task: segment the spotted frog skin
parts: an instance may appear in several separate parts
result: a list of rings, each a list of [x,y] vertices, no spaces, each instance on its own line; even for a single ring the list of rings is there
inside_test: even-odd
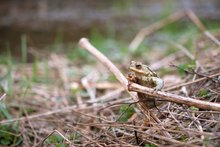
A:
[[[164,84],[162,79],[158,77],[158,75],[154,72],[146,65],[145,65],[140,62],[131,61],[129,68],[130,71],[127,77],[128,81],[131,82],[139,84],[143,86],[144,86],[155,89],[153,90],[156,91],[157,91],[162,89]],[[137,92],[139,99],[143,101],[143,100],[146,101],[145,104],[148,109],[155,108],[156,106],[155,98],[146,94],[141,93]]]

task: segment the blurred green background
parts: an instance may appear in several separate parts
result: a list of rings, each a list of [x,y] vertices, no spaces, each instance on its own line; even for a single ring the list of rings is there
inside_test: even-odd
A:
[[[98,46],[104,43],[106,47],[111,46],[111,49],[117,48],[123,50],[130,42],[141,28],[149,25],[181,9],[192,9],[202,20],[206,20],[206,22],[214,21],[216,25],[219,25],[220,11],[220,2],[217,0],[211,0],[208,2],[205,0],[181,0],[177,1],[171,0],[166,1],[154,0],[110,0],[106,1],[100,0],[82,0],[67,0],[63,1],[57,0],[18,0],[4,0],[0,2],[0,54],[4,56],[9,50],[15,59],[16,60],[21,61],[25,58],[22,54],[25,50],[24,46],[27,45],[27,59],[30,63],[34,61],[33,57],[30,53],[31,48],[35,50],[49,50],[66,52],[75,50],[76,44],[81,37],[87,37],[93,40]],[[172,35],[175,33],[183,33],[191,27],[184,25],[181,22],[166,28],[174,32]],[[124,45],[118,46],[113,42],[116,40]]]

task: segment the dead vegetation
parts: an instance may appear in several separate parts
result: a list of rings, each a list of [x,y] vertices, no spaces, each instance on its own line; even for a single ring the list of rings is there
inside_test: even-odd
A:
[[[8,118],[0,121],[1,126],[9,126],[12,128],[17,125],[14,130],[11,129],[4,131],[12,136],[15,143],[24,146],[96,146],[204,146],[218,146],[220,142],[220,113],[219,109],[220,87],[220,52],[219,47],[218,34],[213,35],[203,27],[202,28],[197,25],[203,33],[208,34],[208,38],[202,35],[197,38],[194,44],[194,53],[191,52],[181,44],[174,43],[179,51],[149,65],[156,70],[166,67],[182,72],[183,74],[164,75],[165,86],[163,91],[174,94],[173,98],[178,97],[189,97],[196,101],[192,104],[184,103],[175,104],[168,101],[158,109],[146,110],[140,105],[135,92],[126,92],[127,86],[127,81],[121,71],[104,56],[97,51],[91,49],[89,52],[98,58],[97,63],[88,69],[87,65],[78,66],[60,54],[52,54],[48,55],[48,63],[41,62],[36,65],[32,64],[23,64],[10,70],[14,83],[14,87],[13,96],[2,94],[0,99],[10,111],[11,115],[4,114]],[[176,66],[186,60],[195,60],[194,67],[186,67]],[[188,12],[194,21],[201,26],[201,22],[198,23],[198,19],[192,11]],[[112,74],[107,70],[110,70],[116,77],[120,84],[116,80],[110,81],[107,77]],[[207,103],[206,107],[200,107],[195,103],[200,100]],[[80,42],[81,47],[87,48],[94,48],[90,45],[84,45],[85,39]],[[28,79],[34,77],[36,82],[28,82]],[[186,14],[181,11],[181,17]],[[142,39],[147,36],[142,34]],[[123,72],[127,67],[122,67]],[[144,90],[149,93],[151,89],[148,92],[146,88]],[[137,48],[132,47],[133,51]],[[164,92],[158,92],[159,95]],[[162,101],[164,97],[160,97]]]

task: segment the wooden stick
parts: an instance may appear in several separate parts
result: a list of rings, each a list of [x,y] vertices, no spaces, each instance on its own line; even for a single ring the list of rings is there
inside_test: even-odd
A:
[[[131,51],[135,51],[144,39],[145,37],[150,35],[154,33],[154,32],[159,30],[167,25],[175,22],[185,17],[185,16],[189,17],[189,18],[198,29],[203,33],[212,41],[219,46],[220,46],[220,42],[215,36],[210,33],[202,23],[200,20],[192,10],[187,10],[185,11],[177,11],[176,13],[172,14],[164,19],[161,20],[147,27],[141,29],[137,34],[130,44],[129,47],[131,50]]]
[[[218,103],[209,102],[196,99],[190,98],[191,97],[186,97],[178,95],[165,92],[159,91],[155,93],[152,93],[153,89],[146,87],[133,83],[131,83],[130,86],[130,90],[147,94],[167,101],[176,103],[180,104],[184,104],[190,106],[194,106],[198,108],[209,110],[220,111],[220,104]]]
[[[188,10],[187,9],[186,14],[190,19],[202,33],[203,32],[207,29],[206,28],[199,19],[196,15],[192,10]]]
[[[6,97],[6,93],[5,93],[1,96],[0,97],[0,101],[4,99]]]
[[[137,93],[131,92],[129,92],[127,88],[128,82],[124,75],[120,72],[116,66],[105,56],[100,52],[92,45],[89,43],[88,39],[84,38],[81,38],[79,42],[79,46],[87,50],[88,51],[94,56],[103,64],[114,74],[116,78],[120,83],[123,87],[123,88],[127,90],[127,91],[131,96],[135,102],[138,102],[139,100],[136,94]],[[144,114],[147,114],[145,110],[142,110],[141,106],[140,109]]]
[[[184,11],[179,11],[177,12],[173,14],[172,14],[166,18],[151,25],[140,30],[133,40],[132,41],[129,46],[129,47],[132,51],[136,50],[136,49],[144,39],[147,36],[155,32],[156,31],[157,31],[167,25],[176,21],[180,19],[186,15]]]
[[[186,14],[190,19],[197,27],[202,33],[203,33],[212,41],[217,45],[220,46],[220,42],[215,36],[210,33],[202,23],[200,20],[192,10],[188,10],[187,9]]]

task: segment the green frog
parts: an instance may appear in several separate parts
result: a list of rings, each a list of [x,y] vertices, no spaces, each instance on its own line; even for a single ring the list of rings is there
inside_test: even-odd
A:
[[[155,89],[153,90],[156,91],[157,91],[162,89],[164,84],[163,80],[153,71],[148,66],[143,64],[140,62],[131,61],[129,68],[130,71],[127,77],[128,81],[131,82],[139,84],[143,86],[144,86]],[[156,103],[155,98],[149,95],[138,92],[138,96],[141,101],[146,101],[145,104],[148,109],[154,108],[156,107]]]

